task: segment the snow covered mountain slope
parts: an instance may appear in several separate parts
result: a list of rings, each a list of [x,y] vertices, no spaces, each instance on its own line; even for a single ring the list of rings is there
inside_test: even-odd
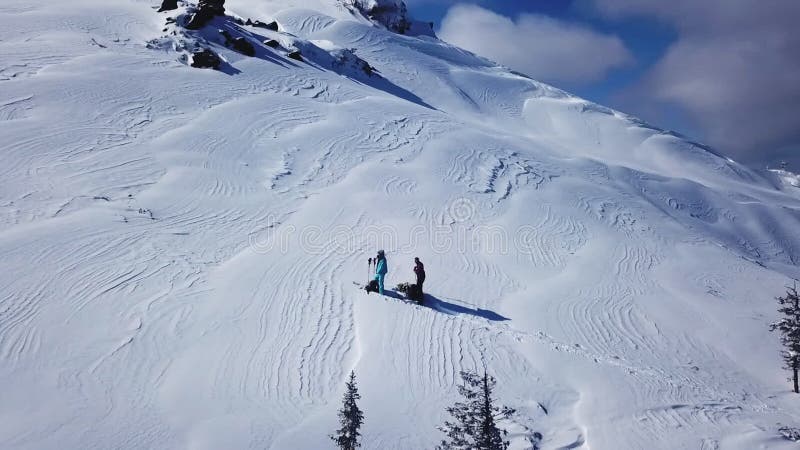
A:
[[[0,440],[3,449],[161,449],[328,448],[346,375],[356,370],[365,414],[364,449],[430,449],[444,436],[435,428],[455,398],[459,370],[486,368],[498,378],[498,401],[519,410],[510,428],[513,448],[527,448],[527,435],[541,431],[544,449],[795,448],[776,431],[780,425],[797,425],[800,409],[780,367],[777,338],[767,331],[785,284],[800,275],[800,189],[776,183],[701,146],[527,78],[433,38],[394,34],[333,2],[229,0],[228,14],[281,24],[280,33],[219,18],[193,36],[204,40],[227,61],[222,71],[191,69],[167,19],[176,12],[155,13],[155,0],[42,2],[5,0],[0,7]],[[367,279],[366,259],[380,247],[388,251],[389,284],[412,280],[411,259],[419,255],[428,270],[426,306],[365,294],[352,284]],[[247,37],[257,49],[252,58],[222,46],[217,27]],[[345,48],[379,71],[373,76],[334,63]],[[290,48],[302,50],[303,62],[286,57]],[[260,44],[270,38],[281,42],[279,50]]]

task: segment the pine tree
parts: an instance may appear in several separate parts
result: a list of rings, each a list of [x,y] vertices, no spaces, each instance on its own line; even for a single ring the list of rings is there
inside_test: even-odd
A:
[[[454,420],[445,422],[439,429],[447,435],[447,439],[442,441],[436,449],[445,450],[505,450],[509,444],[504,438],[506,431],[498,429],[495,420],[508,418],[514,413],[513,409],[505,407],[495,407],[492,395],[496,382],[495,378],[490,376],[484,371],[483,377],[473,372],[460,372],[463,384],[458,387],[459,394],[464,398],[464,402],[457,402],[446,410]]]
[[[793,287],[787,288],[787,292],[785,296],[777,298],[779,305],[778,311],[784,316],[781,319],[770,326],[771,331],[779,330],[781,337],[781,342],[784,349],[780,352],[785,364],[785,368],[792,371],[794,392],[799,393],[800,391],[798,383],[798,372],[800,369],[800,298],[797,291],[795,282]]]
[[[341,450],[354,450],[361,446],[359,439],[361,435],[359,431],[364,419],[363,413],[359,408],[356,403],[361,397],[357,389],[355,375],[352,370],[349,379],[346,385],[346,391],[343,397],[343,404],[341,409],[338,414],[340,422],[341,428],[337,430],[335,434],[330,437]]]

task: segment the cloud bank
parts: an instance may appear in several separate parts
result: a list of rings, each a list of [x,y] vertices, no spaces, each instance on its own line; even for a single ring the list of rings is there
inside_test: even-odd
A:
[[[744,162],[760,164],[786,158],[800,166],[800,50],[800,0],[767,0],[759,2],[751,0],[674,0],[667,2],[656,0],[593,0],[596,8],[603,16],[611,20],[644,17],[664,22],[677,29],[678,39],[668,49],[666,53],[628,93],[628,103],[634,108],[654,108],[649,103],[669,103],[685,109],[703,133],[704,141]]]
[[[588,28],[541,15],[523,14],[514,20],[475,5],[460,4],[451,7],[443,20],[438,35],[444,40],[483,56],[542,81],[559,84],[587,83],[604,78],[610,70],[629,64],[634,59],[619,37],[599,33]]]
[[[575,5],[590,6],[597,18],[624,28],[628,21],[658,21],[674,29],[677,37],[662,56],[636,80],[618,91],[621,109],[659,124],[671,124],[742,162],[757,165],[785,160],[800,171],[800,56],[800,0],[582,0]],[[567,88],[583,87],[591,89],[595,82],[606,82],[614,69],[630,66],[634,59],[624,42],[616,36],[599,32],[587,26],[538,14],[521,14],[513,20],[473,4],[458,3],[452,0],[411,0],[411,4],[456,4],[449,9],[438,33],[443,39],[543,81]]]

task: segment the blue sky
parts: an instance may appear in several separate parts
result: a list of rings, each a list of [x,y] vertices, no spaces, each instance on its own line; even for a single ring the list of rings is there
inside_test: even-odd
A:
[[[608,104],[613,103],[613,93],[641,78],[645,71],[663,55],[669,44],[675,40],[675,34],[669,27],[654,20],[624,20],[613,24],[598,17],[586,3],[567,0],[513,0],[485,1],[462,2],[478,5],[507,17],[515,18],[524,13],[542,14],[573,23],[584,24],[594,29],[619,36],[626,44],[633,54],[636,62],[630,66],[616,69],[605,78],[591,83],[561,83],[559,87],[565,88],[576,94],[599,103]],[[439,28],[448,11],[456,2],[411,0],[411,13],[418,20],[434,22],[435,27]]]
[[[710,145],[738,160],[754,166],[775,165],[782,160],[788,160],[794,168],[800,169],[800,60],[800,34],[795,22],[800,16],[800,1],[794,0],[597,0],[467,0],[407,0],[411,15],[418,20],[432,21],[441,38],[585,98],[637,116],[662,128],[673,130]]]

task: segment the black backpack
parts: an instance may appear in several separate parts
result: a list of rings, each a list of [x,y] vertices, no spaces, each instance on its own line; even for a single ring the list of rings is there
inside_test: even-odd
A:
[[[367,293],[374,292],[379,292],[379,285],[377,280],[373,279],[365,286],[365,289]]]

